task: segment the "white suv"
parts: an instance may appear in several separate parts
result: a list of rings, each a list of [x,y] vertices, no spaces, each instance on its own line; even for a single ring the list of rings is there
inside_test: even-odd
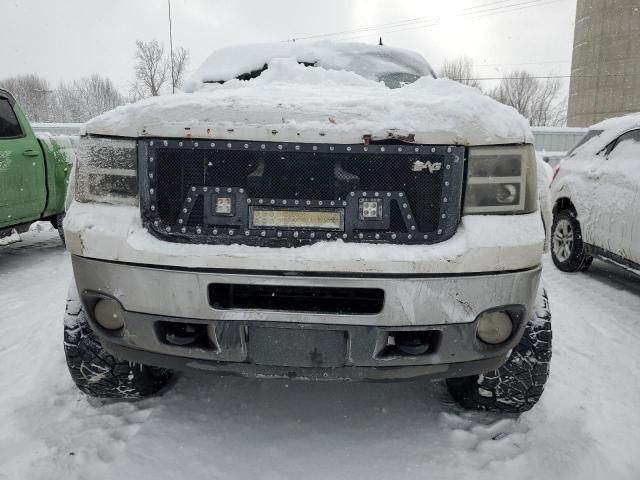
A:
[[[559,269],[570,272],[588,269],[594,256],[609,260],[636,271],[640,271],[640,113],[607,120],[592,126],[584,138],[562,162],[558,173],[551,186],[554,218],[551,250],[553,261]]]

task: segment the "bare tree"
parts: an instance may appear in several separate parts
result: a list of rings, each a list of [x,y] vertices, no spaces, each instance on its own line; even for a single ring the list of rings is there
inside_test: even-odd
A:
[[[102,113],[125,103],[125,99],[115,87],[110,79],[102,77],[95,73],[94,75],[74,81],[68,84],[61,84],[56,90],[56,96],[60,113],[60,121],[73,122],[84,122]]]
[[[133,103],[137,101],[147,97],[148,95],[147,91],[144,89],[142,87],[138,82],[134,81],[135,82],[130,82],[129,87],[129,92],[127,98],[128,103]]]
[[[162,88],[169,78],[169,72],[170,66],[165,59],[165,53],[164,46],[156,40],[152,40],[148,42],[137,40],[136,43],[137,48],[135,55],[135,71],[136,81],[132,89],[137,93],[144,97],[149,96],[158,96]]]
[[[439,72],[440,77],[445,77],[471,87],[480,88],[480,84],[477,78],[474,67],[474,61],[470,58],[465,56],[462,56],[451,59],[446,59],[443,64]]]
[[[15,96],[28,119],[34,122],[43,122],[55,120],[55,99],[49,83],[46,79],[36,74],[24,74],[0,80],[0,87],[4,88],[9,91]]]
[[[564,99],[560,97],[560,82],[556,79],[538,79],[529,72],[522,70],[517,70],[509,73],[501,80],[499,84],[489,95],[502,103],[512,106],[528,119],[531,126],[558,126],[564,123],[566,112]]]
[[[190,57],[189,51],[182,47],[177,47],[173,53],[172,85],[177,89],[182,87],[186,70]],[[171,68],[171,65],[168,66]]]

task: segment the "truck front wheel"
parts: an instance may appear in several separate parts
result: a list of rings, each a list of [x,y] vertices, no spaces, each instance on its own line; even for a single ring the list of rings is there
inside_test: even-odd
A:
[[[116,359],[102,347],[99,339],[95,334],[87,321],[83,305],[80,301],[75,285],[71,286],[67,301],[64,322],[64,349],[68,368],[72,378],[78,388],[87,395],[103,398],[133,399],[146,397],[157,393],[167,382],[171,375],[170,371],[158,368]]]
[[[540,399],[549,374],[552,338],[551,325],[551,315],[546,291],[541,286],[537,295],[536,304],[527,324],[522,339],[514,348],[506,363],[496,370],[480,375],[466,377],[447,379],[447,385],[452,396],[463,408],[486,411],[518,413],[531,409]]]

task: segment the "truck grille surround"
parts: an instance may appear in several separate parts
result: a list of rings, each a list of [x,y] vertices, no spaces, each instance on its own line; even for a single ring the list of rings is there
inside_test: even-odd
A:
[[[440,145],[420,145],[405,143],[343,144],[322,144],[274,142],[147,139],[138,142],[142,218],[146,228],[157,237],[174,242],[219,244],[242,244],[278,247],[303,245],[321,241],[340,240],[348,242],[427,244],[443,241],[454,235],[460,220],[465,158],[465,147]]]

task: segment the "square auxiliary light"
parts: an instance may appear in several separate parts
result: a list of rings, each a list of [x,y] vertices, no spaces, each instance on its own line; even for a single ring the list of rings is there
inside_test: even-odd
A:
[[[380,221],[383,217],[383,203],[382,199],[376,198],[368,199],[370,198],[360,198],[359,201],[359,219],[362,221]]]
[[[231,197],[217,196],[219,197],[215,197],[215,206],[214,210],[216,215],[220,215],[231,216],[233,213],[233,198]]]

